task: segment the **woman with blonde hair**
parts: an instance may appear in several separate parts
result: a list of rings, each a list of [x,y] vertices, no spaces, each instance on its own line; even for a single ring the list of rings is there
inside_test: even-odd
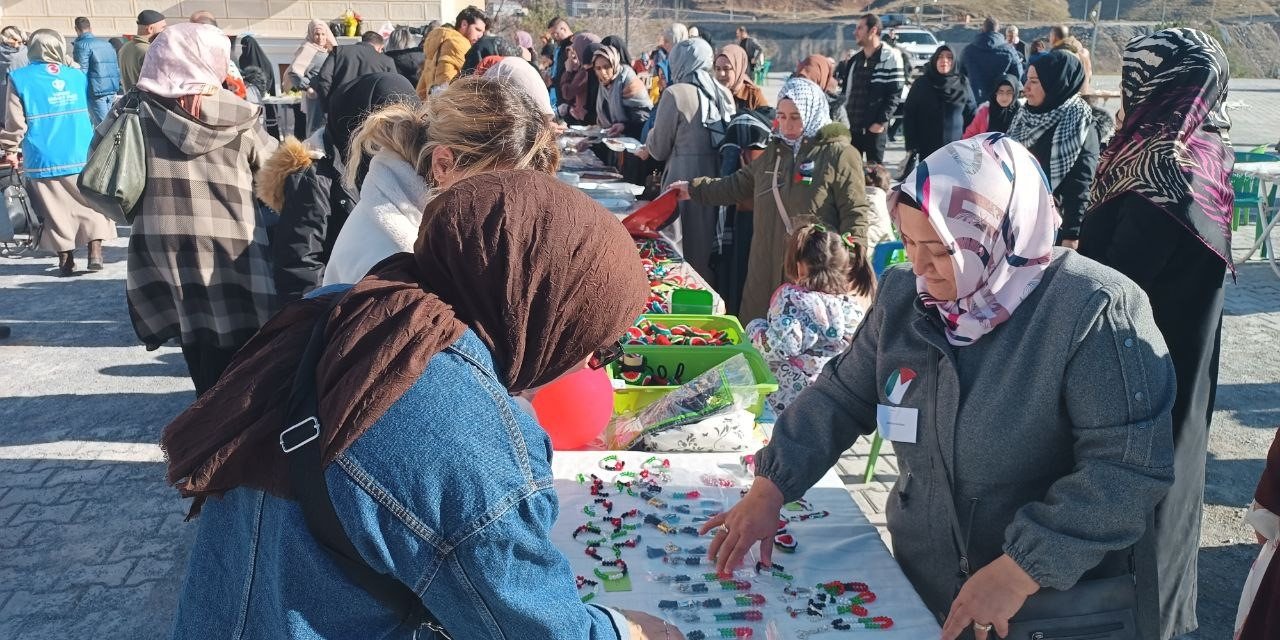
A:
[[[3,101],[6,105],[0,146],[11,164],[16,164],[16,152],[21,148],[23,168],[29,180],[27,188],[33,206],[45,222],[45,231],[41,238],[41,248],[58,253],[60,276],[70,276],[75,274],[74,249],[88,245],[88,270],[97,271],[103,268],[102,241],[116,238],[115,225],[95,209],[79,190],[77,179],[86,162],[93,134],[89,110],[90,99],[88,79],[84,73],[70,65],[62,36],[53,30],[41,29],[32,33],[28,46],[29,64],[9,73]]]
[[[324,285],[357,282],[375,265],[392,254],[413,250],[426,205],[436,193],[466,177],[502,169],[531,169],[553,175],[560,159],[555,135],[542,108],[514,81],[500,78],[468,76],[458,79],[424,105],[416,107],[401,103],[389,106],[369,115],[350,141],[347,176],[355,176],[362,157],[369,157],[368,171],[360,190],[360,199],[337,238],[324,273]]]
[[[311,83],[318,75],[329,54],[338,44],[325,21],[314,19],[309,23],[304,43],[295,52],[292,63],[288,70],[287,78],[291,88],[304,90],[303,110],[307,117],[306,134],[312,134],[323,125],[325,120],[325,103],[311,87]]]

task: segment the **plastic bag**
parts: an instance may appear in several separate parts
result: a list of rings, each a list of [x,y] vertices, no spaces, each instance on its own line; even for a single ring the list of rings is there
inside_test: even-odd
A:
[[[609,449],[620,450],[659,447],[666,451],[739,451],[752,446],[754,419],[747,410],[759,400],[753,374],[745,356],[737,354],[653,403],[636,411],[616,417],[605,429],[605,440]],[[741,416],[734,413],[747,413],[746,420]]]

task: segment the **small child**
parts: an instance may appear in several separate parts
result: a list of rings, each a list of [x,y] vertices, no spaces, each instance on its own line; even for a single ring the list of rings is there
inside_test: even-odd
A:
[[[780,413],[815,379],[827,362],[847,349],[866,311],[859,299],[874,297],[875,277],[866,250],[818,223],[797,229],[788,241],[784,264],[785,282],[773,294],[767,319],[755,319],[746,328],[753,344],[762,354],[778,381],[779,389],[767,399],[774,413]]]
[[[867,164],[865,171],[865,191],[870,202],[874,217],[873,222],[868,231],[866,252],[868,256],[873,255],[874,247],[881,242],[891,241],[895,238],[887,206],[887,198],[892,185],[888,170],[882,164]]]

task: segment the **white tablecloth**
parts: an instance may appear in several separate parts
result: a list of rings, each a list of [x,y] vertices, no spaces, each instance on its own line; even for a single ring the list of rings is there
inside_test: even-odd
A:
[[[878,598],[867,606],[869,616],[890,616],[894,622],[890,630],[831,631],[816,638],[837,638],[856,633],[866,637],[905,638],[936,638],[941,631],[889,553],[875,529],[857,507],[834,472],[830,472],[805,496],[815,510],[829,510],[830,516],[789,525],[799,544],[795,553],[774,552],[773,559],[795,578],[794,586],[807,587],[834,580],[867,583]],[[714,571],[714,565],[676,566],[648,558],[645,549],[673,543],[685,549],[709,545],[710,539],[681,534],[668,536],[647,525],[638,531],[642,537],[637,548],[623,550],[632,580],[632,591],[609,593],[600,588],[592,602],[619,608],[639,610],[661,616],[685,632],[700,628],[710,638],[718,638],[717,628],[749,626],[754,630],[754,638],[796,638],[799,631],[828,625],[835,617],[857,618],[832,612],[822,618],[792,617],[785,611],[790,606],[803,609],[808,600],[786,601],[782,590],[788,583],[775,578],[756,578],[751,592],[766,596],[763,622],[685,622],[678,614],[657,608],[660,600],[719,597],[727,605],[720,609],[695,610],[704,614],[742,610],[732,602],[735,592],[714,590],[707,594],[689,595],[675,590],[671,585],[649,580],[652,573],[685,574],[697,579],[704,573]],[[553,542],[565,553],[577,574],[595,579],[592,572],[599,564],[584,554],[585,546],[571,537],[574,530],[591,518],[583,514],[583,507],[592,504],[588,486],[574,481],[577,474],[595,474],[610,483],[616,474],[599,468],[600,459],[613,453],[626,462],[625,470],[639,471],[639,464],[652,454],[629,452],[560,452],[555,452],[553,466],[561,507],[560,516],[552,533]],[[740,500],[739,490],[704,486],[700,479],[704,474],[731,477],[741,483],[750,481],[736,454],[662,454],[671,461],[671,481],[662,494],[697,489],[704,499],[722,500],[726,508]],[[665,514],[638,499],[614,492],[614,515],[639,507],[642,512]],[[681,516],[680,526],[692,525],[692,516]],[[753,553],[746,565],[753,568],[756,560]],[[667,499],[672,506],[681,501]]]

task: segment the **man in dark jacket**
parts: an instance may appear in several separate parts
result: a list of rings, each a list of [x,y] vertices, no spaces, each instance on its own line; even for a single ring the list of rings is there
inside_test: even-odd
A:
[[[106,41],[95,37],[92,33],[89,19],[85,17],[77,17],[73,23],[78,37],[73,41],[73,56],[76,62],[87,75],[90,85],[90,115],[95,126],[105,118],[115,101],[120,89],[120,74],[115,49]]]
[[[743,48],[746,52],[748,57],[748,63],[749,77],[754,79],[757,72],[762,66],[764,59],[764,52],[762,47],[754,38],[750,37],[748,30],[745,26],[738,26],[736,32],[739,46]]]
[[[996,19],[989,17],[984,21],[982,32],[961,53],[959,72],[968,78],[976,102],[980,104],[987,101],[997,79],[1007,75],[1022,78],[1022,64],[1017,52],[999,34],[999,24]]]
[[[846,104],[853,145],[864,155],[867,164],[882,164],[887,143],[887,127],[899,104],[905,77],[902,59],[892,47],[885,46],[881,41],[882,23],[876,14],[866,14],[859,20],[855,32],[855,39],[862,48],[851,59],[846,71],[845,92],[849,97]]]
[[[332,102],[333,97],[342,93],[346,86],[368,75],[378,73],[397,73],[392,59],[382,53],[385,42],[381,35],[370,30],[364,34],[360,43],[336,47],[324,62],[319,73],[311,85],[318,97],[327,104]]]
[[[556,52],[550,72],[551,83],[550,88],[552,104],[557,107],[565,102],[558,94],[557,88],[560,86],[572,40],[573,31],[568,22],[564,18],[557,16],[548,23],[548,34],[556,46]]]

